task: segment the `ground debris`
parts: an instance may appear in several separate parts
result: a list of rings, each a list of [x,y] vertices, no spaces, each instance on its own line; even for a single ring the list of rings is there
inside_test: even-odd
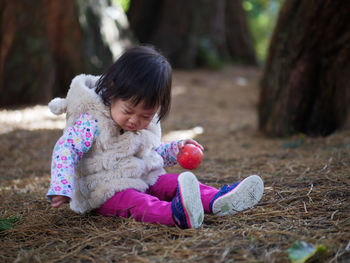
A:
[[[195,137],[205,148],[203,163],[195,172],[200,181],[216,187],[233,183],[251,174],[258,174],[264,179],[265,192],[259,206],[239,213],[234,216],[217,217],[213,215],[206,215],[203,226],[199,229],[181,230],[177,228],[136,222],[132,219],[102,217],[93,213],[78,216],[67,208],[51,209],[45,196],[50,180],[50,162],[52,147],[63,131],[56,129],[33,129],[33,122],[27,130],[23,124],[0,134],[0,218],[17,218],[15,227],[0,232],[0,262],[218,262],[288,262],[288,248],[296,241],[301,240],[313,244],[322,244],[328,248],[326,262],[346,262],[350,257],[350,154],[350,130],[339,131],[325,138],[315,138],[303,137],[303,142],[299,143],[300,137],[281,139],[268,139],[257,132],[256,125],[257,121],[256,110],[260,72],[255,69],[233,67],[215,72],[204,70],[186,72],[178,71],[174,72],[174,90],[172,108],[169,118],[163,123],[163,136],[172,131],[202,127],[204,131]],[[235,80],[239,75],[247,79],[247,85],[236,85]],[[169,172],[182,172],[182,167],[169,168]],[[11,125],[8,119],[5,125]]]

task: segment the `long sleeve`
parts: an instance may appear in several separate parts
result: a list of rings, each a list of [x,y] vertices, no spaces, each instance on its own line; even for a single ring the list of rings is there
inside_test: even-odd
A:
[[[167,167],[173,166],[177,164],[177,155],[179,151],[178,146],[178,142],[180,141],[173,141],[169,143],[161,143],[161,144],[157,149],[156,147],[156,152],[161,155],[164,161],[164,166]]]
[[[48,198],[53,195],[60,195],[72,198],[75,169],[75,165],[80,161],[84,153],[88,152],[98,135],[98,123],[93,117],[88,114],[82,114],[76,121],[74,125],[66,130],[62,136],[59,139],[54,147],[52,156],[51,171],[51,180],[50,187],[47,193]]]

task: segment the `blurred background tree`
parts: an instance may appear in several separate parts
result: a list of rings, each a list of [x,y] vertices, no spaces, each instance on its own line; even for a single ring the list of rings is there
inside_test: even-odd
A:
[[[350,102],[348,73],[349,69],[349,18],[350,2],[342,1],[258,0],[177,0],[98,0],[40,0],[34,1],[12,0],[0,2],[0,107],[8,107],[29,104],[47,103],[52,97],[65,95],[72,78],[79,73],[101,74],[127,47],[140,43],[152,43],[168,57],[174,68],[196,68],[201,66],[219,68],[228,63],[236,63],[255,66],[266,62],[261,87],[259,110],[259,126],[262,131],[271,136],[284,136],[299,132],[314,135],[327,135],[347,123]],[[273,37],[269,40],[279,9],[283,3]]]
[[[18,0],[0,2],[0,21],[1,27],[0,40],[0,107],[7,107],[40,103],[45,104],[54,96],[61,96],[65,94],[73,77],[81,73],[99,74],[114,61],[125,48],[138,43],[151,43],[161,50],[169,59],[174,68],[195,68],[201,66],[207,66],[218,69],[227,63],[238,63],[248,65],[257,65],[257,54],[260,61],[264,59],[267,40],[262,35],[273,28],[273,22],[266,23],[267,17],[278,12],[277,8],[269,8],[271,2],[281,2],[281,0],[218,0],[214,1],[202,0],[185,1],[155,0],[142,1],[138,0],[78,0],[70,1],[38,0],[33,2]],[[131,25],[130,30],[128,17]]]
[[[0,2],[0,21],[1,25],[0,42],[0,107],[7,107],[40,103],[45,104],[53,97],[65,95],[72,78],[79,73],[99,74],[114,61],[125,48],[140,43],[152,43],[168,57],[174,68],[193,68],[204,66],[219,68],[228,63],[237,63],[256,66],[258,59],[263,62],[268,41],[268,32],[272,30],[274,18],[278,11],[277,5],[283,0],[220,0],[212,1],[206,0],[180,1],[162,0],[102,0],[98,1],[90,0],[38,0],[33,2],[18,0]]]
[[[350,8],[350,1],[310,1],[286,0],[283,6],[272,38],[264,73],[261,84],[261,89],[259,111],[259,127],[266,134],[272,136],[287,136],[297,133],[304,133],[315,136],[320,135],[324,136],[329,134],[349,123],[350,101],[350,20],[349,12]]]
[[[277,18],[280,8],[284,0],[254,0],[224,1],[220,0],[211,2],[210,13],[211,19],[217,26],[212,28],[215,34],[214,39],[210,39],[204,34],[200,42],[199,55],[200,65],[206,64],[212,67],[220,67],[224,63],[232,60],[236,63],[250,64],[254,64],[258,61],[259,65],[263,65],[265,62],[268,46]],[[120,4],[128,15],[129,19],[137,21],[131,21],[131,26],[138,31],[135,35],[139,35],[141,41],[150,41],[150,26],[158,19],[154,15],[159,13],[159,1],[155,0],[144,3],[145,7],[154,11],[137,14],[137,6],[142,6],[141,0],[113,0]],[[220,46],[217,49],[222,50],[222,44],[217,44],[218,40],[223,42],[222,31],[224,17],[228,20],[226,24],[227,30],[232,32],[238,45],[247,45],[245,55],[241,55],[243,49],[241,46],[232,52],[232,58],[228,58],[227,50],[218,55],[215,45]],[[233,21],[235,19],[239,22],[244,33],[235,34],[234,30],[231,25],[235,25],[238,23]],[[247,39],[239,42],[238,37]],[[204,16],[204,20],[208,20],[208,16]],[[129,11],[131,1],[132,2],[131,11]],[[204,5],[197,3],[196,7]],[[139,25],[140,20],[144,23]],[[216,43],[211,46],[211,42]],[[221,9],[225,8],[226,12]],[[208,4],[207,0],[204,4]],[[253,53],[251,46],[253,45]]]
[[[193,1],[181,0],[176,1],[168,0],[150,0],[146,1],[140,0],[130,0],[127,12],[131,28],[141,43],[151,43],[160,49],[170,61],[173,66],[177,68],[194,68],[200,66],[220,67],[224,62],[238,62],[243,64],[256,65],[257,63],[255,54],[248,26],[245,12],[242,5],[242,0],[218,0],[214,1],[202,0],[191,0]]]
[[[123,50],[127,46],[131,45],[131,33],[128,28],[127,19],[123,11],[119,5],[112,5],[106,0],[95,1],[91,0],[40,0],[34,1],[12,0],[10,1],[0,1],[0,22],[1,26],[0,41],[0,107],[6,107],[29,104],[46,103],[55,96],[65,95],[71,81],[75,75],[82,73],[100,74]]]
[[[68,88],[71,80],[78,73],[101,74],[103,70],[113,62],[126,47],[139,43],[153,43],[167,56],[174,67],[193,68],[200,66],[208,66],[212,68],[218,68],[229,62],[253,65],[258,65],[253,43],[248,24],[250,24],[253,32],[258,32],[259,21],[247,23],[247,15],[242,6],[248,11],[250,20],[261,20],[258,14],[267,8],[267,4],[261,4],[264,0],[218,0],[214,1],[202,0],[185,1],[157,0],[142,1],[138,0],[73,0],[38,0],[33,2],[18,0],[0,2],[1,41],[0,46],[0,106],[5,107],[28,104],[45,103],[52,97],[64,95]],[[263,37],[253,37],[255,43],[259,43]],[[126,11],[131,25],[131,31],[124,11]],[[249,8],[249,2],[253,7]]]

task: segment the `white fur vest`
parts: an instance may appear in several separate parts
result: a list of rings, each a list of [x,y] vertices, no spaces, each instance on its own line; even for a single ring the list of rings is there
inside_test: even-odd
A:
[[[152,120],[150,124],[146,129],[136,132],[125,132],[121,134],[121,128],[112,120],[109,107],[104,105],[100,96],[95,93],[96,83],[99,77],[95,76],[82,74],[77,76],[73,79],[69,90],[65,99],[59,98],[55,98],[49,103],[49,107],[52,112],[57,115],[66,112],[66,129],[72,126],[82,113],[87,113],[97,119],[99,134],[91,149],[84,155],[79,163],[75,168],[73,196],[70,205],[72,210],[79,213],[83,213],[99,207],[117,192],[131,188],[144,192],[149,185],[153,185],[161,174],[165,173],[163,166],[163,159],[154,149],[160,145],[161,135],[160,125],[157,121],[157,116]]]

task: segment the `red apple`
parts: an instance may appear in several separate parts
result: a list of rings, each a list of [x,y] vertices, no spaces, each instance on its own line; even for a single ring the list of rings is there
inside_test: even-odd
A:
[[[186,144],[180,151],[177,157],[178,162],[183,168],[191,170],[197,168],[200,164],[202,160],[203,156],[203,154],[202,150],[198,147],[192,144]]]

